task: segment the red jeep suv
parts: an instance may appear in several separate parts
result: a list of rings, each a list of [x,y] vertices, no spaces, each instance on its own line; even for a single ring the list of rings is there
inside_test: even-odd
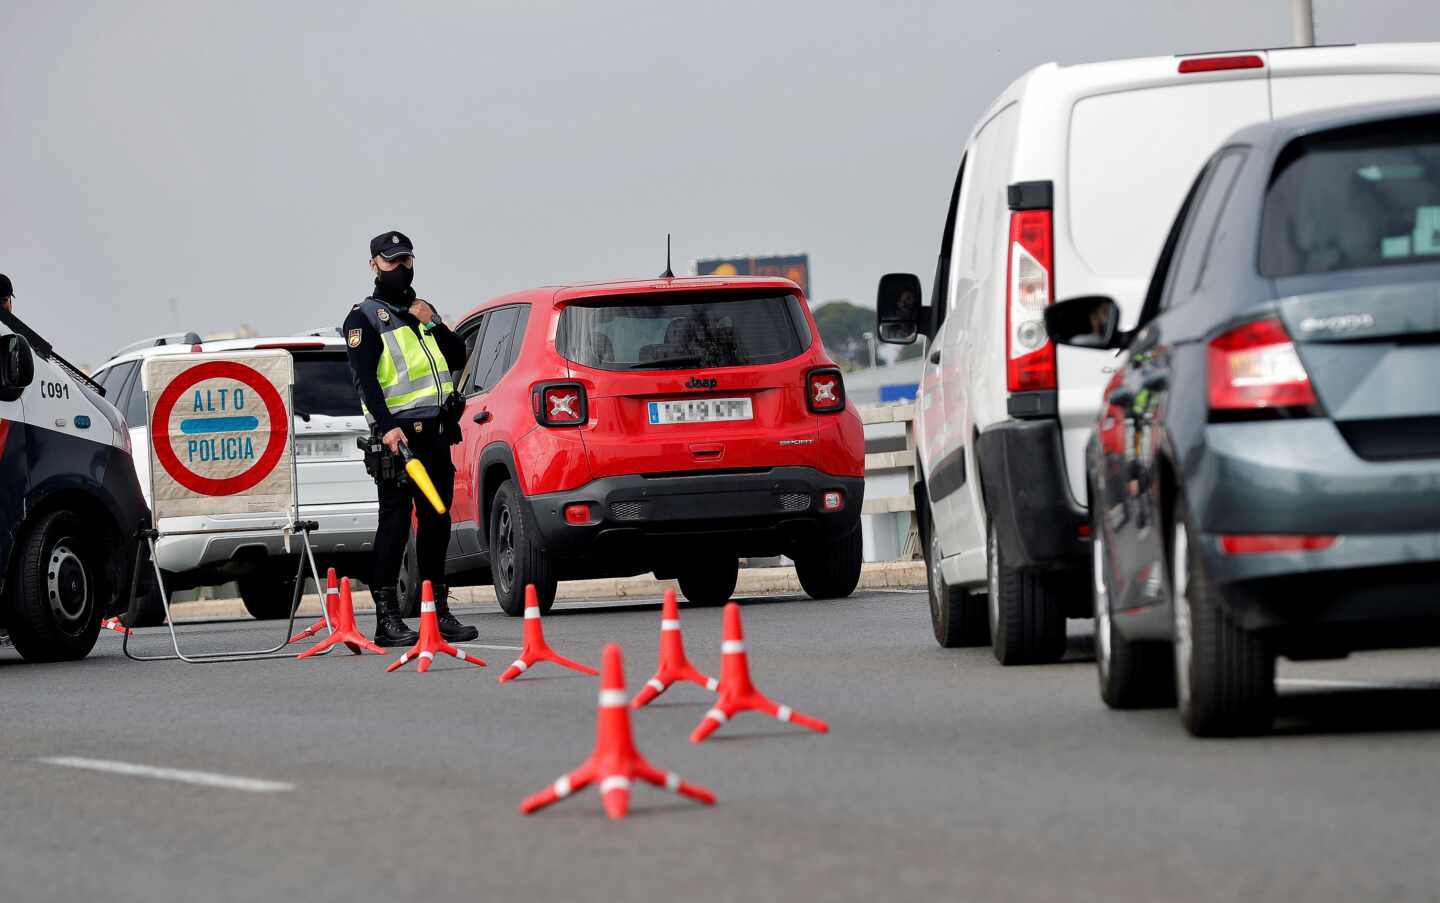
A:
[[[677,578],[687,600],[706,605],[728,599],[736,583],[739,557],[788,555],[807,594],[818,599],[848,596],[857,584],[862,560],[859,521],[863,497],[863,432],[858,412],[846,400],[841,373],[826,354],[800,288],[786,279],[684,277],[532,289],[490,300],[469,313],[457,327],[471,351],[458,387],[466,399],[462,442],[452,449],[457,472],[448,568],[453,585],[493,583],[502,609],[513,616],[522,613],[524,585],[535,584],[544,609],[553,602],[557,580],[654,573],[659,579]]]

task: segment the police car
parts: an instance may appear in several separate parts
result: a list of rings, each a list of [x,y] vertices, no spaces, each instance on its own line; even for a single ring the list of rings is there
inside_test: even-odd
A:
[[[153,356],[285,348],[296,362],[293,395],[296,470],[302,517],[320,524],[310,541],[320,566],[365,578],[379,510],[375,485],[367,473],[355,437],[369,434],[349,369],[344,342],[333,328],[309,335],[205,341],[193,333],[153,337],[123,348],[96,371],[95,378],[124,414],[135,450],[135,466],[147,499],[150,495],[148,410],[140,376],[143,362]],[[247,611],[256,618],[288,617],[300,549],[293,542],[287,551],[284,537],[270,526],[275,520],[240,513],[163,519],[156,553],[169,592],[236,582]],[[142,600],[135,625],[160,624],[165,612],[154,588]],[[231,449],[216,443],[192,449],[195,455],[243,455],[244,448]],[[248,518],[257,522],[255,532],[235,532]]]
[[[122,612],[127,603],[139,532],[150,520],[132,462],[130,438],[120,413],[102,397],[102,390],[54,352],[50,345],[14,315],[0,309],[0,564],[0,616],[16,650],[27,660],[54,661],[84,658],[95,644],[103,618]]]

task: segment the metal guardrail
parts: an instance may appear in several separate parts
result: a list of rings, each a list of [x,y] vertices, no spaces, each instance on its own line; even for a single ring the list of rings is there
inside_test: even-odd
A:
[[[919,539],[916,521],[913,515],[915,507],[913,490],[916,479],[916,446],[913,426],[914,406],[909,403],[860,406],[859,410],[866,432],[867,443],[893,445],[903,436],[903,447],[867,452],[865,456],[866,495],[861,514],[883,519],[891,519],[904,514],[910,515],[905,537],[899,548],[901,559],[913,559],[919,555]],[[887,495],[880,495],[871,491],[871,485],[884,483],[892,487]],[[893,489],[897,482],[905,488],[898,495]],[[886,477],[902,477],[898,481]],[[899,430],[888,425],[899,425]]]

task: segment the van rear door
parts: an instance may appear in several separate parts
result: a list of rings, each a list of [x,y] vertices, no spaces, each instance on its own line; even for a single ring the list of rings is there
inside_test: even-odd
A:
[[[1270,91],[1273,114],[1276,118],[1324,108],[1410,99],[1434,98],[1440,91],[1440,44],[1389,44],[1283,49],[1270,52]]]
[[[1060,298],[1091,294],[1110,295],[1121,305],[1123,327],[1132,328],[1162,245],[1186,193],[1200,169],[1224,139],[1239,128],[1270,119],[1266,51],[1237,54],[1163,58],[1143,61],[1148,70],[1128,72],[1139,87],[1118,90],[1110,84],[1076,100],[1071,108],[1066,189],[1056,195],[1054,284]],[[1071,496],[1085,504],[1084,449],[1096,420],[1096,406],[1117,362],[1112,356],[1062,346],[1057,352],[1058,404]]]

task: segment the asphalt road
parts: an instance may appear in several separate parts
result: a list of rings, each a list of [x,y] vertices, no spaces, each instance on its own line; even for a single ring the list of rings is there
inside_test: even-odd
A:
[[[104,901],[465,899],[518,901],[839,900],[1435,900],[1440,892],[1440,657],[1433,652],[1378,653],[1340,662],[1282,666],[1282,717],[1274,736],[1240,741],[1193,741],[1170,712],[1110,713],[1098,702],[1087,622],[1072,622],[1071,653],[1060,666],[1002,670],[985,650],[942,651],[931,639],[923,593],[887,591],[824,604],[793,597],[744,600],[748,648],[757,685],[779,701],[830,721],[825,737],[754,714],[740,716],[699,747],[686,740],[710,699],[699,687],[676,688],[634,718],[639,748],[655,763],[716,791],[720,803],[709,809],[647,787],[636,789],[630,818],[608,822],[593,788],[529,818],[516,814],[518,802],[582,761],[593,743],[596,680],[543,665],[509,685],[494,682],[515,649],[473,649],[491,665],[482,671],[443,658],[430,674],[386,673],[378,656],[197,666],[126,662],[113,633],[82,664],[25,665],[8,649],[0,657],[4,696],[0,900]],[[623,643],[632,693],[656,665],[658,602],[568,604],[544,622],[559,650],[595,665],[605,641]],[[720,609],[685,610],[687,648],[700,668],[718,672]],[[217,786],[76,768],[74,758],[209,773]],[[520,624],[491,609],[468,614],[482,629],[478,644],[519,647]],[[203,640],[231,648],[258,643],[276,627],[238,622],[204,628]],[[159,633],[149,630],[136,645],[158,651]]]

